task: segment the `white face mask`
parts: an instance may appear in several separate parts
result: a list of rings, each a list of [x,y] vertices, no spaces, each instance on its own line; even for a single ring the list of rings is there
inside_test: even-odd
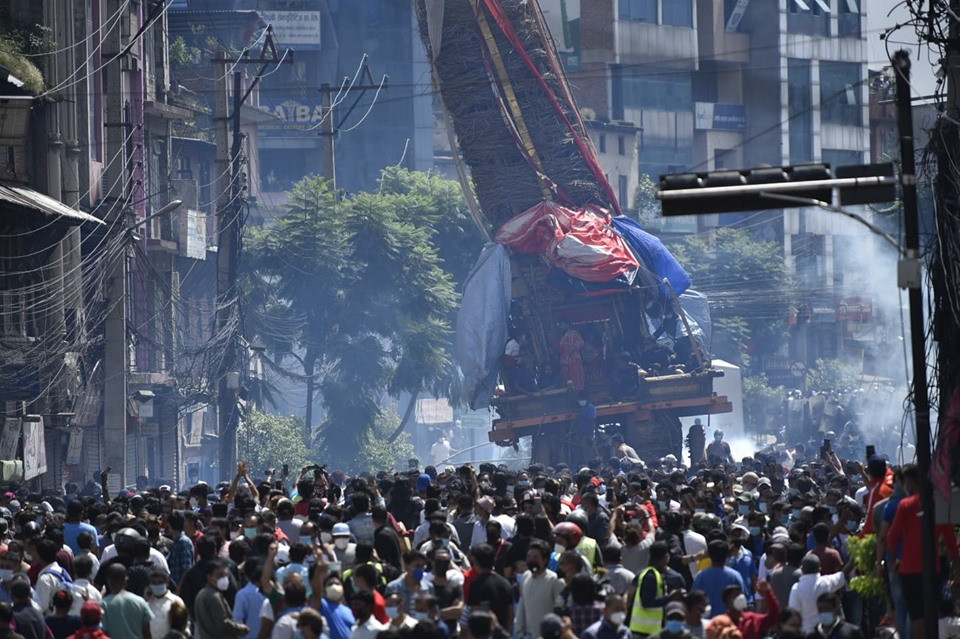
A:
[[[747,608],[747,599],[744,593],[740,593],[734,600],[732,605],[735,610],[742,611]]]
[[[224,575],[218,579],[216,583],[216,587],[219,591],[224,592],[228,589],[230,584],[228,576]]]
[[[555,553],[560,554],[564,553],[566,551],[566,547],[558,543],[559,544],[555,544],[554,551]]]
[[[198,499],[195,497],[191,497],[190,500],[190,504],[192,508],[197,508],[198,506]]]
[[[342,600],[344,593],[344,589],[342,585],[333,583],[326,587],[325,592],[327,599],[331,601],[338,602]]]
[[[332,534],[328,532],[321,532],[320,534],[320,538],[323,543],[329,543],[332,539]]]
[[[614,626],[619,627],[623,624],[626,618],[626,612],[616,612],[611,614],[609,620]]]
[[[334,544],[337,549],[344,550],[348,547],[349,543],[349,538],[339,537],[334,540]]]

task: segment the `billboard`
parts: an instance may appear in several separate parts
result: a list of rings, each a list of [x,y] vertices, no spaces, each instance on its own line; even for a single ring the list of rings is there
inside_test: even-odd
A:
[[[562,64],[566,70],[577,69],[581,66],[581,0],[539,0],[542,14],[552,36]]]
[[[265,23],[272,26],[275,39],[279,50],[288,47],[304,50],[321,48],[321,11],[267,11],[261,10],[257,11]]]
[[[713,130],[742,131],[746,129],[746,119],[745,106],[738,104],[729,104],[702,102],[695,102],[695,130]]]
[[[29,480],[46,472],[47,468],[43,417],[36,415],[24,417],[23,424],[24,452],[24,481]]]
[[[9,417],[4,419],[2,432],[0,432],[0,460],[15,460],[18,456],[18,447],[21,428],[21,419],[18,417]]]
[[[205,260],[207,246],[205,213],[189,208],[181,218],[181,248],[186,257],[199,260]]]

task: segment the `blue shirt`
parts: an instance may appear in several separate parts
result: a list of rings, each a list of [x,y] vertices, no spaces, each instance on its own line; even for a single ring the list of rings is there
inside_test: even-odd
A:
[[[93,543],[94,547],[99,547],[98,532],[94,526],[84,523],[64,523],[64,541],[71,549],[76,556],[81,550],[77,543],[77,540],[81,532],[89,532],[93,537]]]
[[[260,625],[260,613],[263,601],[267,598],[260,591],[258,587],[252,583],[248,583],[241,589],[236,594],[233,612],[233,620],[244,624],[251,630],[244,636],[248,639],[254,639],[259,635]]]
[[[727,607],[723,600],[723,590],[730,585],[738,585],[746,595],[746,587],[743,579],[739,572],[728,566],[720,568],[711,566],[698,573],[693,583],[693,588],[703,590],[707,595],[710,602],[711,610],[713,616],[726,613]]]
[[[900,491],[896,490],[888,499],[884,507],[881,517],[884,522],[892,525],[897,510],[900,503],[904,496]],[[899,560],[902,556],[902,541],[897,550],[896,556]],[[888,548],[887,553],[888,560],[890,554]]]
[[[351,634],[352,627],[356,622],[353,614],[350,608],[342,604],[335,603],[323,597],[322,601],[321,612],[327,622],[329,629],[329,635],[330,639],[349,639]]]
[[[754,600],[754,595],[753,590],[750,586],[752,583],[752,577],[758,576],[758,569],[753,559],[753,554],[748,550],[744,548],[739,555],[732,555],[728,557],[727,566],[732,568],[739,573],[743,581],[744,587],[743,591],[750,603]]]
[[[302,578],[307,591],[307,596],[310,597],[312,593],[312,586],[310,585],[309,572],[308,566],[300,563],[291,563],[282,567],[276,571],[275,576],[277,582],[282,584],[286,575],[294,572],[300,574]]]

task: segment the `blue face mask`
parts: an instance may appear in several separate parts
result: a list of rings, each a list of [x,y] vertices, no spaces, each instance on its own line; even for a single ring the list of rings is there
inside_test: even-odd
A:
[[[762,502],[759,504],[759,508],[760,512],[765,513],[768,511],[768,506],[767,502]]]
[[[859,526],[859,522],[851,520],[846,521],[846,527],[848,531],[855,531],[857,530]]]
[[[423,579],[425,572],[425,568],[421,566],[413,571],[412,576],[418,581]]]
[[[522,480],[518,481],[517,485],[522,488],[526,488],[530,486],[530,481],[528,480]]]
[[[832,612],[821,612],[819,614],[820,624],[824,627],[832,627],[836,620],[836,614]]]
[[[781,517],[781,524],[787,528],[790,524],[790,517],[786,515],[785,515]]]
[[[751,526],[750,528],[749,526],[750,535],[753,536],[759,536],[761,533],[761,527],[757,526]]]
[[[665,624],[665,629],[668,633],[673,634],[682,634],[685,629],[685,625],[683,621],[679,620],[672,619],[668,619]]]
[[[738,508],[740,514],[743,515],[749,513],[750,509],[749,505],[741,504]]]

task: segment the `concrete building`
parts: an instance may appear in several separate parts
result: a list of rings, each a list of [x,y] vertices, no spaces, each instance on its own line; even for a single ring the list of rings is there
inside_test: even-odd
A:
[[[588,4],[574,0],[541,0],[543,11],[566,67],[576,97],[584,113],[607,126],[636,126],[638,178],[646,173],[656,180],[661,173],[731,169],[769,164],[774,166],[823,161],[835,166],[869,162],[871,151],[864,0],[709,0],[593,0]],[[841,309],[853,286],[851,264],[844,258],[861,245],[866,231],[850,220],[815,210],[794,209],[781,212],[713,215],[666,219],[653,225],[662,234],[674,237],[728,225],[749,227],[762,239],[779,241],[798,284],[809,323],[794,331],[795,339],[776,365],[798,360],[812,364],[819,357],[838,357],[846,344]],[[615,190],[635,194],[634,174],[617,172],[609,177]],[[599,149],[603,127],[591,125],[592,140]],[[618,189],[621,177],[628,179],[625,189]]]

